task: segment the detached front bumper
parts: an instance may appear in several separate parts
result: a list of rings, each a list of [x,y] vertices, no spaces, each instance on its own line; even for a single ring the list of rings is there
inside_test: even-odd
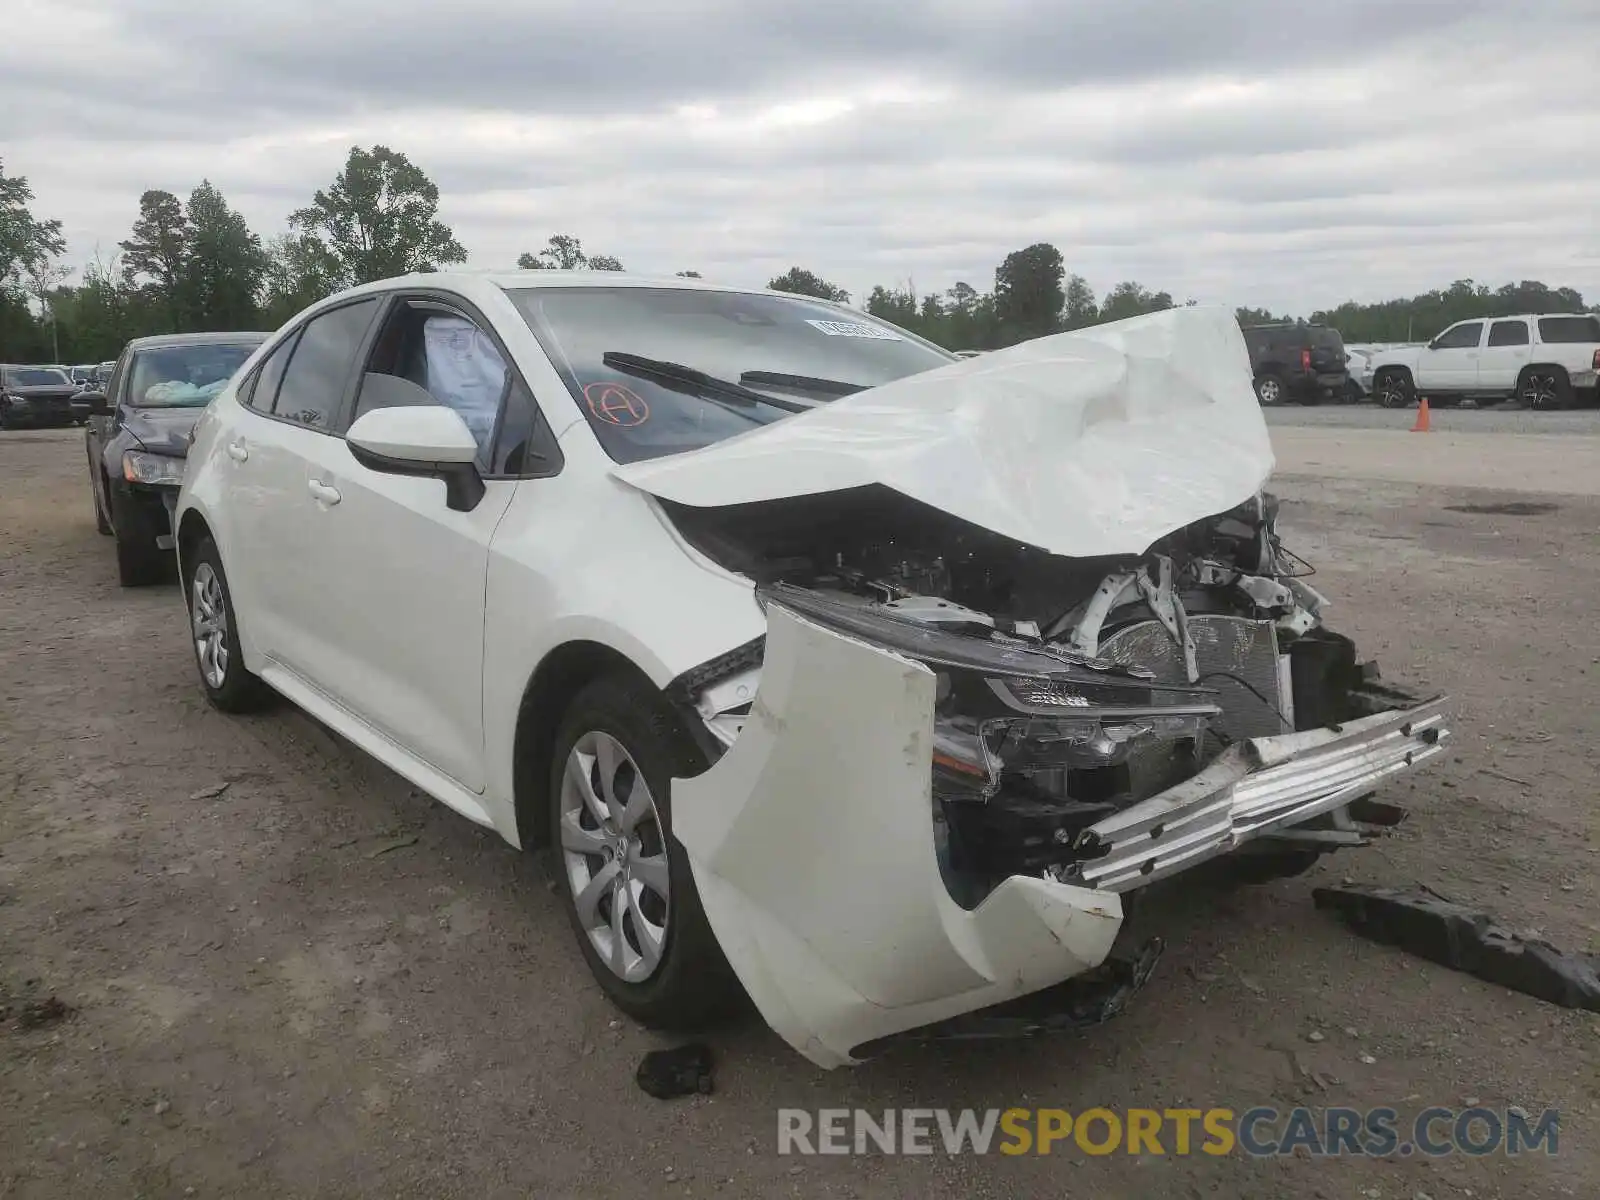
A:
[[[1242,741],[1190,780],[1091,826],[1106,853],[1073,863],[1074,878],[1011,875],[970,910],[952,900],[936,858],[931,771],[935,675],[925,664],[840,633],[772,603],[759,691],[738,739],[709,772],[673,783],[674,833],[688,855],[706,915],[730,963],[767,1021],[791,1045],[823,1068],[851,1063],[865,1044],[1009,1001],[1090,971],[1107,959],[1123,921],[1119,894],[1281,827],[1330,810],[1437,752],[1444,735],[1438,704],[1351,722],[1340,729]]]
[[[1104,856],[1074,864],[1067,875],[1072,881],[1114,892],[1129,891],[1236,848],[1251,839],[1315,818],[1370,792],[1393,776],[1438,755],[1449,736],[1442,697],[1408,710],[1382,713],[1349,722],[1340,727],[1249,739],[1231,747],[1193,778],[1092,825],[1089,830],[1108,851]]]

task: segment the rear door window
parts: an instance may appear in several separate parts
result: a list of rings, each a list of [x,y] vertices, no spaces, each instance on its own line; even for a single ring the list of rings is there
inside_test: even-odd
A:
[[[1600,343],[1600,317],[1576,315],[1540,318],[1538,322],[1541,342],[1559,344],[1586,343]]]
[[[1529,344],[1530,339],[1527,322],[1519,320],[1504,320],[1494,322],[1491,326],[1487,344],[1491,347]]]

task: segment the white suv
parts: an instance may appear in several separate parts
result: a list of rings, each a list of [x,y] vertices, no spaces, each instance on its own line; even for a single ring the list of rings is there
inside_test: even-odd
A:
[[[1532,409],[1558,409],[1595,401],[1600,359],[1600,315],[1565,313],[1472,319],[1454,323],[1425,345],[1383,351],[1370,359],[1374,394],[1385,407],[1402,407],[1415,403],[1419,396],[1426,396],[1435,404],[1450,406],[1465,398],[1502,399],[1515,397]]]
[[[1107,966],[1142,983],[1160,943],[1116,956],[1125,893],[1223,852],[1250,856],[1252,875],[1299,872],[1330,848],[1364,840],[1353,801],[1442,751],[1443,706],[1378,683],[1348,641],[1320,627],[1321,601],[1275,531],[1276,502],[1261,491],[1273,459],[1236,318],[1225,308],[1176,309],[963,360],[864,313],[806,297],[588,272],[497,276],[421,275],[364,286],[316,304],[271,338],[216,397],[197,424],[176,516],[178,548],[200,681],[214,705],[235,712],[281,693],[444,803],[519,846],[552,846],[563,900],[590,969],[615,1004],[651,1025],[696,1026],[745,992],[778,1032],[819,1065],[852,1062],[864,1044],[959,1017]]]

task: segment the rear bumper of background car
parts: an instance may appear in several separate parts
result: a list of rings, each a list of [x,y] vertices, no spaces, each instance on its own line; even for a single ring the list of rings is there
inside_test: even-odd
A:
[[[673,784],[674,831],[689,857],[706,913],[728,959],[768,1023],[802,1054],[824,1068],[850,1064],[864,1044],[1027,995],[1091,970],[1106,960],[1123,922],[1119,893],[1340,805],[1436,753],[1445,735],[1439,702],[1351,722],[1341,728],[1245,740],[1191,779],[1093,826],[1097,841],[1068,877],[1011,876],[969,910],[952,899],[937,864],[930,764],[936,676],[928,667],[772,605],[759,691],[738,739],[709,772]]]

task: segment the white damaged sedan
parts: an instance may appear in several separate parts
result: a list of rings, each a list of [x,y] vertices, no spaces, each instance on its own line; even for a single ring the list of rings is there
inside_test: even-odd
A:
[[[581,952],[610,999],[647,1025],[698,1027],[748,995],[779,1035],[823,1067],[854,1062],[887,1039],[948,1029],[1123,961],[1123,899],[1144,885],[1226,852],[1257,874],[1287,873],[1367,836],[1373,789],[1441,752],[1444,704],[1389,688],[1321,618],[1325,605],[1275,528],[1271,452],[1236,320],[1225,309],[1183,308],[963,359],[859,312],[805,297],[597,273],[529,272],[497,276],[430,274],[365,285],[316,304],[270,338],[198,422],[175,527],[201,685],[219,708],[241,712],[280,693],[449,806],[521,847],[550,846]]]

